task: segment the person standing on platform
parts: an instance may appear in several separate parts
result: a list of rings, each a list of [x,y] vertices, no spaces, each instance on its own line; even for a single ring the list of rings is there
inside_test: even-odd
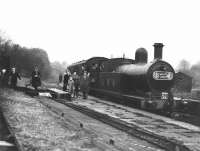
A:
[[[81,78],[80,83],[80,87],[83,94],[83,99],[87,99],[89,90],[89,78],[87,74],[87,72],[84,72],[83,76]]]
[[[72,76],[74,81],[74,97],[77,98],[78,98],[79,91],[80,81],[79,77],[75,71]]]
[[[11,78],[11,86],[10,84],[11,88],[14,88],[14,90],[17,86],[17,79],[21,80],[21,78],[19,74],[19,73],[16,72],[16,68],[12,68],[10,76]]]
[[[2,69],[1,76],[1,86],[4,87],[8,87],[9,76],[9,72],[5,69]]]
[[[68,91],[72,98],[73,96],[74,98],[74,81],[72,77],[73,76],[70,76],[68,82]]]
[[[61,72],[59,75],[59,84],[62,83],[62,77],[63,79]]]
[[[58,86],[59,88],[60,84],[62,84],[63,78],[63,77],[61,73],[60,73],[58,77],[57,87]]]
[[[69,71],[67,71],[64,73],[63,86],[63,91],[66,91],[67,90],[68,82],[70,75]]]
[[[31,82],[32,85],[35,89],[36,91],[40,85],[41,87],[41,75],[39,71],[37,66],[35,66],[34,71],[32,73],[31,79],[32,77]]]

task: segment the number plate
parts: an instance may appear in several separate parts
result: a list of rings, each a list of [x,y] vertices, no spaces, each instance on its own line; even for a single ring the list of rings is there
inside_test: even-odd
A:
[[[172,80],[173,78],[173,73],[172,72],[162,71],[154,71],[153,74],[153,78],[156,80]]]
[[[161,99],[163,100],[167,100],[168,98],[168,93],[166,92],[162,92],[161,95]]]

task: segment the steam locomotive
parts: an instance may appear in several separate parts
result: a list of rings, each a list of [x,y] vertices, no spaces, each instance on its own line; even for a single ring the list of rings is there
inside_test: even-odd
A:
[[[102,96],[106,96],[112,98],[112,100],[117,101],[123,104],[140,108],[150,110],[161,110],[168,109],[172,106],[173,98],[171,91],[171,89],[174,83],[174,78],[175,72],[172,66],[168,63],[162,60],[162,53],[163,43],[154,43],[154,58],[152,62],[148,62],[148,54],[145,48],[141,48],[137,49],[135,53],[135,60],[131,59],[124,58],[114,58],[110,59],[102,57],[95,57],[72,64],[68,68],[71,73],[76,72],[80,75],[84,69],[90,73],[90,93],[94,95]]]

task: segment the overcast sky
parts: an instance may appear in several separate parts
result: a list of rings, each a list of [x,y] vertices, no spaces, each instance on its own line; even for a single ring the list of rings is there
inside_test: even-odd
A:
[[[165,46],[163,50],[163,58],[174,66],[178,64],[181,59],[185,59],[193,63],[200,61],[200,4],[199,0],[97,0],[11,0],[0,0],[0,30],[4,31],[14,42],[20,44],[21,46],[42,48],[48,52],[51,61],[65,61],[69,64],[83,59],[87,59],[94,56],[99,56],[110,57],[112,53],[114,57],[120,57],[124,54],[130,58],[134,58],[135,50],[140,47],[146,48],[149,53],[149,60],[153,60],[153,42],[162,42]]]

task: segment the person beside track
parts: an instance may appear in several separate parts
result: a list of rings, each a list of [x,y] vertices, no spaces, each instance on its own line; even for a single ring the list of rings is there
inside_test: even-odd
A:
[[[58,79],[58,86],[61,82],[62,83],[63,78],[62,73],[60,73]]]
[[[63,91],[66,91],[67,90],[68,82],[70,76],[70,72],[68,70],[64,73],[63,86]]]
[[[9,73],[6,69],[2,69],[1,72],[1,87],[8,87],[9,76],[8,72]]]
[[[67,89],[72,98],[74,97],[74,81],[72,76],[70,76],[68,82],[68,84]]]
[[[89,75],[88,77],[89,73],[85,72],[84,71],[83,75],[80,80],[80,88],[83,94],[83,99],[87,99],[89,90]]]
[[[11,89],[12,88],[16,89],[17,85],[17,79],[21,80],[21,78],[18,72],[16,72],[16,68],[14,66],[11,71],[10,76],[11,80],[10,78],[11,81],[10,82]]]
[[[36,91],[40,85],[41,87],[41,75],[39,71],[37,66],[35,66],[33,73],[32,71],[31,79],[31,83],[32,85],[35,89]]]
[[[80,80],[80,79],[76,72],[74,72],[72,76],[74,81],[74,97],[77,98],[78,98],[79,94]]]

